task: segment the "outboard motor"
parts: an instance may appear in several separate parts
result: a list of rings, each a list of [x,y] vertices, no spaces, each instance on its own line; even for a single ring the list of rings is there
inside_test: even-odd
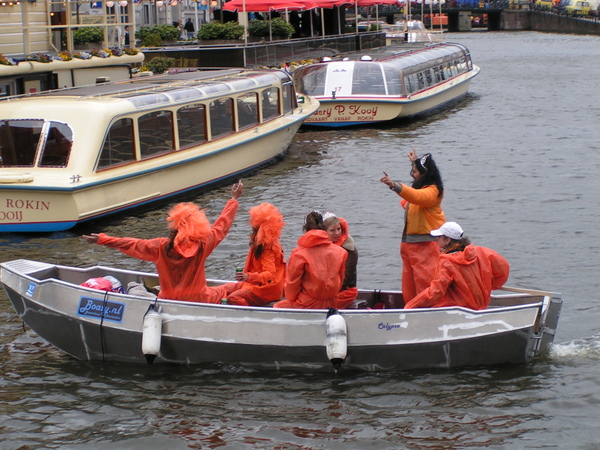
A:
[[[151,365],[160,351],[162,330],[162,319],[160,313],[160,307],[156,303],[150,305],[144,317],[142,335],[142,351],[146,358],[147,362]]]
[[[347,354],[347,328],[345,320],[339,313],[337,309],[330,308],[327,315],[326,324],[326,344],[327,356],[333,365],[336,372],[344,361]]]

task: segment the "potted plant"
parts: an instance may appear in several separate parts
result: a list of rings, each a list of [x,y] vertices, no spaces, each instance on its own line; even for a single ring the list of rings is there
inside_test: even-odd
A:
[[[220,40],[240,40],[244,34],[244,27],[237,22],[231,21],[224,24],[217,22],[212,22],[203,24],[198,33],[198,38],[201,40],[213,40],[211,41]]]
[[[142,27],[136,31],[135,36],[136,38],[141,40],[141,45],[145,47],[157,47],[169,43],[176,43],[179,34],[179,30],[171,25],[164,24],[151,27]]]
[[[173,66],[175,61],[174,58],[164,57],[156,57],[144,64],[146,67],[155,74],[160,74],[166,72],[169,68]]]
[[[250,21],[248,28],[249,35],[257,37],[267,37],[272,36],[287,39],[296,31],[293,26],[281,18],[276,18],[270,21],[263,20],[254,20]]]
[[[76,48],[85,50],[95,47],[101,46],[104,40],[104,34],[102,28],[98,27],[81,27],[73,30],[73,41]]]

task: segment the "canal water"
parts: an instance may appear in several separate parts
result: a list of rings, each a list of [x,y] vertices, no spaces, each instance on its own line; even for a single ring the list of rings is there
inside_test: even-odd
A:
[[[347,219],[359,250],[359,286],[367,288],[399,288],[401,267],[398,249],[404,215],[395,196],[378,181],[384,170],[398,181],[409,181],[408,151],[431,152],[442,171],[446,190],[443,206],[448,219],[459,222],[474,243],[498,250],[512,264],[508,285],[562,292],[564,305],[551,355],[526,366],[365,374],[260,373],[232,366],[211,365],[192,367],[165,366],[136,367],[74,361],[51,347],[20,323],[3,291],[0,295],[0,449],[37,448],[171,448],[434,449],[457,448],[600,448],[597,419],[600,414],[600,256],[600,143],[598,139],[600,38],[527,32],[473,32],[447,35],[449,40],[467,45],[481,70],[464,102],[441,114],[423,120],[383,127],[325,131],[301,130],[283,160],[247,178],[237,222],[224,243],[210,256],[206,272],[213,278],[230,278],[243,262],[248,240],[248,208],[266,200],[279,206],[286,218],[283,241],[287,256],[294,247],[307,210],[330,210]],[[153,267],[106,248],[86,244],[79,235],[92,232],[148,238],[167,234],[164,218],[170,204],[152,210],[114,218],[62,233],[0,236],[1,260],[24,258],[82,266],[99,263],[145,270]],[[228,198],[228,187],[194,197],[214,220]]]

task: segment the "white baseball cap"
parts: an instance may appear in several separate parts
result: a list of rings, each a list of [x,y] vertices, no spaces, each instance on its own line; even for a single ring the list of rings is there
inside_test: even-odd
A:
[[[451,239],[456,240],[460,240],[463,236],[464,230],[455,222],[446,222],[438,229],[430,231],[430,235],[435,236],[445,236]]]

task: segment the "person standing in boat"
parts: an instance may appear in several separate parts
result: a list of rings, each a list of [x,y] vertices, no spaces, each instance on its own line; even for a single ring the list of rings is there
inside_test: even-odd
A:
[[[289,258],[284,291],[286,299],[276,303],[273,307],[280,308],[322,309],[337,308],[336,297],[340,290],[344,281],[345,265],[348,254],[343,248],[333,243],[325,230],[322,214],[317,211],[311,211],[306,217],[303,229],[306,233],[298,239],[298,246],[292,252]]]
[[[207,287],[205,268],[206,259],[226,236],[238,211],[238,200],[244,191],[241,180],[231,187],[231,198],[227,203],[216,222],[211,226],[203,210],[193,203],[179,203],[171,209],[167,218],[170,234],[168,238],[141,239],[112,237],[102,233],[82,236],[86,241],[117,249],[128,255],[142,260],[154,262],[158,273],[160,287],[159,298],[164,299],[179,300],[208,303],[218,303],[230,293],[224,285]]]
[[[491,291],[502,287],[509,277],[510,267],[506,259],[491,249],[472,245],[469,239],[465,236],[462,228],[455,222],[446,222],[438,229],[432,230],[430,234],[436,238],[441,251],[434,276],[430,286],[405,305],[405,309],[433,307],[460,306],[476,310],[486,309],[490,300]]]
[[[412,164],[410,174],[413,179],[412,186],[396,182],[385,172],[380,181],[385,184],[394,192],[402,198],[400,203],[405,210],[405,220],[400,249],[402,264],[402,291],[404,302],[407,303],[419,293],[428,287],[432,279],[439,253],[435,238],[430,235],[431,231],[440,227],[446,221],[441,205],[444,192],[443,184],[440,172],[430,152],[418,158],[414,148],[407,154]]]
[[[343,283],[340,292],[336,295],[337,309],[344,309],[351,305],[356,299],[358,295],[357,282],[357,269],[358,253],[353,239],[349,234],[349,228],[346,220],[330,212],[323,213],[325,230],[334,244],[339,246],[345,250],[348,254],[345,264],[345,274]]]
[[[285,224],[283,216],[275,206],[269,203],[263,203],[251,208],[249,212],[252,231],[250,237],[250,247],[243,271],[235,273],[238,283],[233,283],[233,291],[228,297],[229,304],[250,306],[264,306],[273,301],[281,300],[285,282],[286,264],[283,251],[280,242],[281,231]]]

